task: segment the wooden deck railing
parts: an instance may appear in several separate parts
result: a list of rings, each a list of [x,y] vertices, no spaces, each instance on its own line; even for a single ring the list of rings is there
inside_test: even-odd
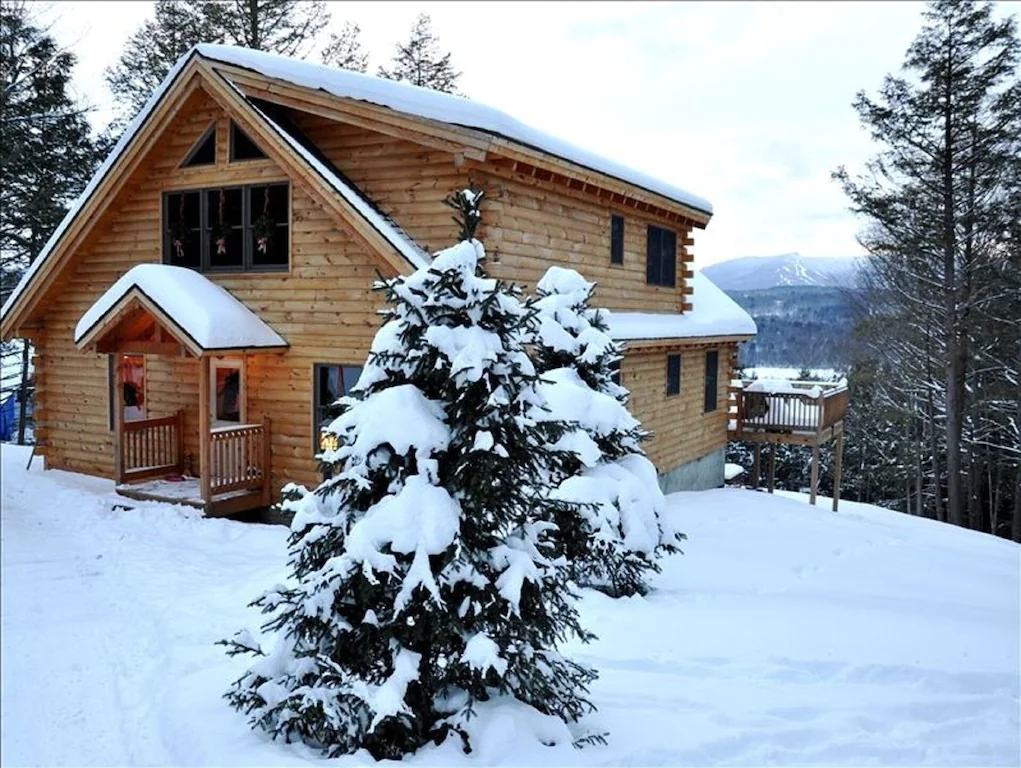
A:
[[[769,432],[816,433],[827,429],[843,419],[848,409],[848,394],[846,386],[814,382],[792,382],[793,388],[806,391],[800,392],[751,392],[744,390],[752,381],[744,381],[741,386],[734,389],[734,406],[731,411],[734,431],[738,437],[744,432]],[[814,397],[811,390],[816,387],[822,391]]]
[[[143,419],[123,422],[121,436],[121,476],[117,478],[117,483],[133,483],[160,476],[181,472],[183,465],[183,411],[178,411],[173,415],[160,418]]]
[[[214,429],[210,432],[208,486],[208,501],[218,495],[238,491],[263,491],[266,495],[269,485],[270,448],[269,439],[269,419],[262,424],[258,424]]]

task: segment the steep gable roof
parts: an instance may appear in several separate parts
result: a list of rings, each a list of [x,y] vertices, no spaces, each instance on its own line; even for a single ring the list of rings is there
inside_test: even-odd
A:
[[[421,118],[473,129],[518,143],[607,175],[649,191],[708,215],[712,215],[712,205],[708,200],[686,190],[584,149],[564,140],[529,126],[500,110],[477,101],[408,84],[294,59],[274,54],[226,45],[203,44],[196,47],[199,53],[209,60],[236,66],[301,87],[326,92],[337,97],[363,101]]]
[[[235,110],[243,127],[268,140],[276,150],[277,159],[283,161],[320,189],[335,210],[341,209],[359,236],[367,240],[371,248],[398,269],[397,258],[415,268],[428,262],[428,255],[407,236],[394,222],[384,215],[348,180],[315,156],[291,135],[251,102],[228,80],[208,67],[197,48],[178,61],[127,128],[53,233],[0,310],[1,337],[6,338],[13,333],[13,316],[22,310],[23,298],[56,263],[66,249],[69,233],[76,229],[79,237],[98,219],[97,212],[105,207],[103,195],[109,199],[119,180],[110,181],[120,174],[128,156],[135,151],[154,121],[167,120],[174,112],[169,103],[182,101],[191,91],[184,83],[196,84],[196,77],[209,91]]]

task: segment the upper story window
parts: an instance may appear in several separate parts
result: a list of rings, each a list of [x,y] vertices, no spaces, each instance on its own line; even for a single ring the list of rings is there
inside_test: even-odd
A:
[[[681,386],[681,354],[671,354],[667,356],[667,377],[666,394],[670,396],[679,394]]]
[[[164,230],[163,263],[205,271],[286,271],[289,263],[289,183],[267,184],[164,193]]]
[[[676,232],[653,225],[648,225],[647,236],[647,284],[671,287],[676,287],[676,271],[677,239]]]
[[[717,350],[709,350],[706,352],[705,375],[704,411],[708,412],[717,410],[718,390],[719,355]]]
[[[252,139],[239,128],[235,122],[231,121],[230,126],[230,161],[232,162],[241,160],[262,159],[267,157],[263,151],[256,145]]]
[[[189,152],[181,163],[181,167],[190,167],[208,165],[214,164],[216,160],[216,127],[213,123]]]
[[[624,255],[624,217],[614,213],[611,217],[611,238],[610,261],[613,264],[622,264]]]

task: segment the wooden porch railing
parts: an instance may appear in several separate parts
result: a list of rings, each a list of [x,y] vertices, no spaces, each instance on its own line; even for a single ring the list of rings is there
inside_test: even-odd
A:
[[[120,436],[121,472],[117,483],[132,483],[174,473],[180,473],[183,468],[183,411],[177,411],[174,415],[158,418],[124,421]]]
[[[244,425],[236,427],[218,428],[211,430],[209,437],[209,459],[208,484],[203,483],[203,498],[208,502],[218,495],[238,491],[261,491],[268,498],[269,489],[270,465],[269,419],[262,424]]]
[[[734,420],[733,430],[739,437],[743,431],[816,433],[831,427],[843,419],[848,409],[848,392],[845,386],[830,385],[830,389],[825,389],[826,384],[813,382],[792,382],[794,388],[806,390],[802,392],[749,392],[743,389],[753,382],[747,381],[734,391],[734,408],[730,416]],[[818,396],[813,397],[809,391],[816,386],[822,390]]]

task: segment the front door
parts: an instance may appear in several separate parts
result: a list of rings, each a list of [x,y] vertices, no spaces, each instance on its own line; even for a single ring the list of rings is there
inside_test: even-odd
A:
[[[244,423],[245,415],[245,387],[244,364],[242,359],[213,359],[211,363],[210,388],[210,408],[213,428],[218,427],[237,425]]]

